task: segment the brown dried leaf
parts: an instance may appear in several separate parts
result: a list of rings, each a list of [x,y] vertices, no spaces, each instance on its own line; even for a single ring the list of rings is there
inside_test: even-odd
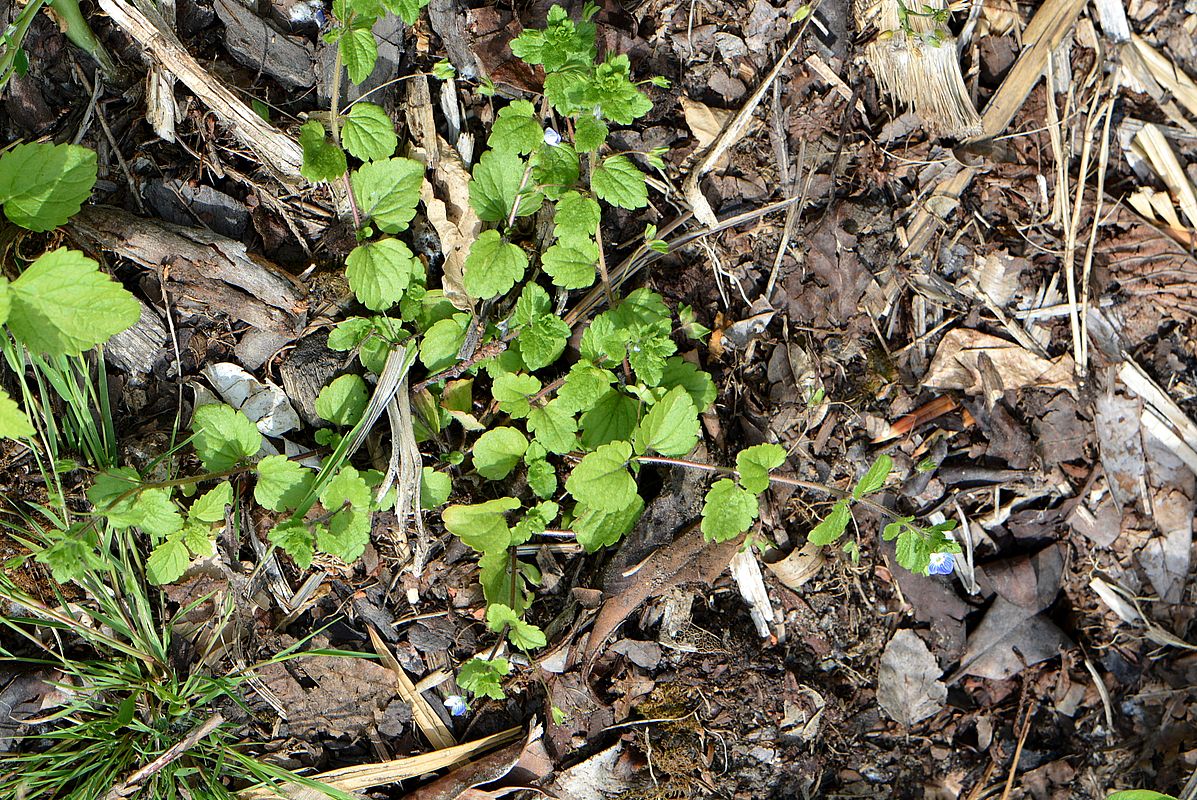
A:
[[[945,335],[923,380],[924,385],[936,388],[960,390],[974,396],[982,390],[981,356],[986,355],[992,361],[1004,391],[1035,387],[1064,389],[1075,392],[1074,365],[1071,357],[1065,355],[1053,360],[1045,359],[1018,345],[997,337],[969,329],[955,329]]]
[[[942,673],[935,657],[925,643],[913,630],[904,629],[896,632],[886,647],[881,657],[878,677],[877,700],[882,709],[897,722],[909,726],[935,714],[944,707],[947,696],[947,686],[939,679]]]

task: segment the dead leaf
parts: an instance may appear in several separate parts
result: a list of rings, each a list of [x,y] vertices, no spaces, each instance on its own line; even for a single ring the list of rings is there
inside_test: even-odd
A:
[[[1034,614],[1041,612],[1051,605],[1059,592],[1064,565],[1064,554],[1060,545],[1050,545],[1032,556],[1022,556],[1006,559],[978,568],[977,573],[981,587],[987,592],[991,591]]]
[[[400,781],[424,775],[471,758],[494,747],[510,742],[521,734],[519,728],[511,728],[488,736],[448,748],[384,762],[351,766],[309,776],[310,778],[345,792],[350,792]],[[316,789],[290,784],[283,787],[289,800],[324,800],[328,795]],[[278,790],[271,788],[245,790],[237,795],[244,800],[265,800],[279,797]]]
[[[614,794],[630,788],[629,776],[619,769],[619,764],[624,747],[620,741],[616,744],[557,774],[552,783],[547,788],[555,796],[564,800],[607,800]]]
[[[878,678],[877,699],[882,709],[894,720],[908,727],[935,714],[943,708],[947,697],[947,686],[939,679],[942,674],[936,658],[924,642],[913,630],[903,629],[895,633],[881,656]]]
[[[410,704],[414,718],[419,728],[436,750],[452,747],[456,743],[451,732],[421,692],[417,690],[405,671],[372,626],[367,626],[372,644],[390,673],[393,681],[397,685],[400,695]]]
[[[687,125],[697,142],[697,149],[702,150],[712,143],[723,129],[732,115],[731,111],[724,109],[716,109],[702,103],[690,99],[683,95],[680,100]]]
[[[312,656],[288,665],[268,664],[257,671],[265,686],[277,698],[287,714],[277,734],[283,737],[331,736],[363,737],[375,726],[376,711],[380,716],[391,702],[403,702],[395,691],[393,675],[384,667],[364,659]],[[306,675],[313,684],[307,689],[291,674],[296,671]]]
[[[482,223],[469,203],[469,172],[455,149],[438,136],[436,140],[439,156],[430,181],[423,182],[421,189],[421,197],[427,211],[428,220],[438,235],[444,256],[442,285],[447,299],[460,310],[472,310],[473,302],[463,286],[464,265],[469,249],[481,231]]]
[[[1061,648],[1072,645],[1070,639],[1052,622],[1046,618],[999,596],[987,612],[979,627],[969,638],[961,666],[956,675],[967,674],[997,680],[1009,678],[1025,668],[1058,655]]]
[[[502,796],[523,787],[497,787],[494,792],[483,792],[476,787],[499,781],[510,783],[524,760],[528,759],[540,768],[545,760],[539,756],[544,747],[539,742],[544,730],[538,725],[531,730],[527,738],[461,766],[441,778],[406,795],[409,800],[477,800]],[[531,777],[535,779],[543,776],[542,772]]]
[[[234,408],[244,413],[258,428],[266,436],[278,436],[300,427],[300,421],[298,415],[290,403],[283,389],[272,383],[263,383],[237,364],[229,362],[208,364],[201,372],[209,381],[223,400]]]
[[[620,639],[609,646],[612,651],[625,656],[636,665],[645,669],[655,669],[662,657],[663,652],[661,646],[657,642],[627,639]]]
[[[763,577],[754,551],[750,548],[739,552],[731,559],[730,566],[731,574],[743,598],[749,607],[751,617],[758,634],[763,638],[768,638],[773,632],[771,627],[775,622],[775,616],[767,590],[763,582]]]
[[[804,584],[817,575],[826,561],[823,547],[808,543],[800,549],[796,549],[779,561],[772,563],[766,563],[767,568],[774,574],[783,585],[795,591],[800,591]]]
[[[623,591],[606,599],[595,620],[586,648],[585,663],[591,664],[602,647],[623,621],[650,597],[662,594],[669,588],[691,580],[709,584],[726,568],[739,546],[739,538],[715,544],[706,541],[696,523],[673,542],[658,549],[636,568],[635,576]]]
[[[1108,391],[1096,399],[1094,406],[1095,412],[1095,426],[1098,439],[1102,463],[1112,493],[1120,506],[1130,506],[1142,498],[1146,471],[1140,421],[1143,405],[1140,399],[1127,398]]]
[[[969,329],[955,329],[947,333],[941,341],[923,382],[928,387],[960,390],[970,395],[976,395],[982,391],[981,355],[986,355],[992,361],[996,374],[1000,379],[1000,388],[1006,391],[1028,388],[1056,388],[1075,392],[1074,361],[1067,355],[1049,361],[1016,344],[1000,338]]]

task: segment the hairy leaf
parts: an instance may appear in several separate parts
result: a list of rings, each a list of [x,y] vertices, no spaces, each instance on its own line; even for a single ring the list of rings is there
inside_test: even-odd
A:
[[[191,426],[193,431],[192,443],[197,455],[208,471],[223,471],[255,455],[261,447],[263,437],[253,422],[243,413],[223,404],[207,404],[195,409]]]
[[[757,497],[739,486],[733,481],[726,478],[715,482],[707,494],[702,512],[701,529],[706,539],[718,542],[728,541],[748,530],[759,513]]]
[[[300,171],[302,176],[313,183],[324,182],[331,182],[340,178],[347,171],[347,161],[344,151],[327,137],[324,124],[317,120],[310,120],[300,127],[300,143],[303,153],[302,165]]]
[[[473,463],[476,471],[485,478],[492,480],[499,480],[506,477],[520,461],[528,445],[528,439],[518,430],[511,427],[498,427],[483,433],[475,443],[472,452]]]
[[[411,280],[413,274],[423,268],[406,244],[396,239],[387,238],[356,246],[346,258],[346,277],[352,290],[363,305],[372,310],[379,311],[387,309],[400,301]]]
[[[442,513],[442,519],[446,529],[461,539],[466,545],[479,552],[501,552],[506,559],[506,549],[510,542],[510,530],[505,519],[506,513],[520,507],[520,501],[511,497],[504,497],[472,505],[455,505],[446,507]]]
[[[821,546],[833,543],[842,536],[852,518],[848,500],[844,499],[837,502],[826,518],[813,528],[808,536],[808,541],[814,545]]]
[[[50,231],[66,223],[88,198],[97,178],[97,155],[92,149],[68,144],[31,143],[18,145],[0,156],[0,202],[9,221],[34,232]]]
[[[390,158],[385,160],[370,162],[351,173],[351,183],[361,214],[368,218],[382,231],[394,234],[406,229],[415,212],[423,182],[424,165],[417,161],[404,158]]]
[[[361,376],[354,374],[346,374],[335,379],[329,384],[321,389],[315,403],[316,412],[321,418],[338,425],[353,426],[359,421],[368,404],[368,388]]]
[[[575,509],[575,517],[572,527],[576,535],[578,543],[588,552],[594,552],[603,547],[616,544],[633,528],[643,512],[644,502],[638,495],[633,498],[633,502],[624,508],[614,511],[602,511],[580,503]]]
[[[742,450],[737,456],[736,460],[740,483],[745,488],[758,495],[764,492],[770,486],[769,472],[784,463],[786,456],[785,449],[775,444],[761,444]]]
[[[7,289],[10,305],[7,325],[14,336],[30,350],[55,356],[63,355],[76,356],[135,324],[140,316],[140,306],[130,293],[98,268],[99,264],[78,251],[59,248],[39,256]]]
[[[644,175],[625,155],[614,155],[607,158],[594,170],[591,179],[591,188],[598,197],[615,206],[630,210],[638,209],[647,205],[647,186]]]
[[[623,440],[600,446],[592,453],[585,456],[573,470],[566,482],[566,487],[575,499],[593,508],[604,511],[617,511],[628,506],[636,495],[636,482],[628,471],[627,466],[632,454],[631,445]]]
[[[683,456],[693,449],[699,438],[699,421],[693,400],[683,387],[676,387],[670,391],[650,409],[641,422],[634,436],[634,443],[638,455],[653,451],[666,456]]]
[[[35,431],[29,419],[19,405],[0,388],[0,438],[9,438],[13,439],[33,436]]]
[[[272,455],[261,459],[257,465],[258,478],[254,488],[254,499],[264,507],[276,512],[296,509],[307,495],[314,481],[314,473],[309,469],[283,455]]]
[[[527,255],[518,245],[503,240],[498,231],[490,230],[482,233],[472,245],[466,259],[464,281],[465,289],[471,296],[486,299],[505,294],[523,277],[528,265]]]
[[[398,141],[393,122],[382,107],[369,102],[357,102],[351,108],[343,123],[341,134],[343,144],[352,155],[364,161],[375,161],[387,158],[394,154]]]

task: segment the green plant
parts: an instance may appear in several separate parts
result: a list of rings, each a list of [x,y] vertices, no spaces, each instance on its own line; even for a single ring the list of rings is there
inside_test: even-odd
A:
[[[1137,790],[1125,790],[1112,793],[1107,798],[1107,800],[1177,800],[1174,796],[1150,790],[1135,789]]]
[[[34,408],[34,396],[25,383],[25,366],[33,366],[71,410],[75,430],[95,463],[104,464],[113,454],[109,415],[98,432],[92,422],[93,403],[106,403],[107,392],[77,378],[89,370],[77,357],[137,322],[141,307],[126,290],[98,269],[98,263],[77,251],[59,247],[38,257],[11,282],[0,274],[0,348],[21,384],[25,409]],[[65,223],[87,198],[96,179],[96,153],[75,145],[35,144],[17,145],[0,155],[0,202],[9,221],[34,232],[47,232]],[[0,438],[32,437],[36,434],[33,418],[0,388]],[[54,416],[43,407],[41,419],[52,430]],[[41,392],[43,404],[49,393]]]
[[[528,492],[443,508],[444,527],[477,553],[489,628],[518,650],[543,647],[544,633],[523,619],[540,573],[515,550],[556,523],[569,528],[587,553],[615,544],[634,527],[644,508],[636,477],[646,463],[725,473],[708,491],[701,526],[707,539],[726,542],[750,529],[758,514],[759,497],[772,482],[786,482],[843,496],[811,539],[831,544],[845,532],[854,505],[882,487],[892,463],[884,456],[850,493],[773,474],[786,455],[778,445],[762,445],[740,452],[735,470],[684,460],[700,438],[699,416],[716,400],[710,375],[677,355],[676,337],[702,338],[709,333],[685,306],[675,315],[659,295],[642,288],[618,299],[606,271],[600,225],[604,204],[633,211],[648,204],[646,177],[633,158],[660,169],[662,152],[610,152],[606,144],[611,125],[629,125],[650,111],[653,104],[631,77],[627,56],[597,54],[592,4],[576,22],[554,5],[543,30],[526,29],[510,45],[518,57],[545,70],[543,103],[515,100],[500,109],[469,183],[469,205],[487,226],[469,248],[456,295],[467,294],[471,303],[455,305],[418,260],[396,237],[415,216],[423,165],[392,157],[397,140],[382,109],[359,103],[327,132],[319,121],[304,125],[305,175],[346,186],[360,241],[347,260],[347,277],[360,302],[374,314],[345,319],[329,335],[330,348],[357,353],[363,368],[378,374],[393,347],[408,347],[429,374],[413,396],[416,440],[439,444],[441,462],[454,467],[468,459],[475,477],[505,483],[518,471]],[[898,539],[899,562],[925,574],[933,554],[955,552],[944,533],[951,525],[925,529],[900,516],[885,531]],[[578,358],[561,364],[572,330],[558,312],[569,291],[589,288],[599,281],[610,304],[581,333]],[[488,657],[466,661],[457,680],[471,694],[499,698],[511,666],[495,647]],[[324,545],[298,505],[270,538],[303,565]],[[439,507],[453,494],[450,473],[424,466],[420,496],[424,507]],[[345,375],[325,389],[339,398],[352,389],[355,411],[367,402],[361,380]],[[649,225],[641,247],[664,251],[669,247]],[[551,235],[542,239],[524,219],[551,219]],[[291,464],[285,474],[298,483],[301,468]],[[451,438],[468,443],[460,450],[446,445]],[[327,431],[318,440],[331,444],[337,434]],[[363,163],[350,171],[349,156]]]
[[[107,76],[113,79],[119,75],[119,69],[109,53],[97,39],[85,19],[76,0],[32,0],[21,9],[16,19],[0,32],[0,91],[7,84],[13,74],[24,75],[28,68],[28,57],[22,47],[25,35],[39,12],[44,8],[50,9],[59,21],[68,40],[92,56]]]
[[[55,669],[61,676],[55,683],[65,699],[58,708],[38,722],[37,745],[7,756],[0,770],[0,798],[94,800],[119,787],[146,797],[231,800],[240,786],[299,784],[343,800],[350,796],[246,754],[223,714],[231,703],[252,714],[240,696],[240,687],[262,666],[307,654],[348,655],[337,651],[298,651],[303,642],[251,667],[221,674],[210,667],[211,649],[184,673],[175,668],[176,622],[205,597],[167,618],[147,591],[136,546],[126,533],[70,525],[44,509],[38,519],[28,517],[4,526],[52,566],[57,582],[74,584],[88,599],[70,601],[56,588],[55,603],[42,602],[16,586],[9,576],[22,559],[11,560],[0,574],[0,600],[31,612],[29,616],[0,616],[0,625],[18,637],[0,649],[0,660]],[[20,639],[41,656],[32,658],[14,649]],[[218,619],[219,628],[228,622],[231,606]],[[45,632],[53,632],[53,645],[47,647]],[[208,640],[219,641],[219,629]]]

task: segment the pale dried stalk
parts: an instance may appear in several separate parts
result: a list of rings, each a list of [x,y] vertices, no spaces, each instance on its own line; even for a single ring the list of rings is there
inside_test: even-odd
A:
[[[897,0],[882,0],[876,7],[873,24],[887,36],[876,39],[865,48],[865,57],[884,91],[910,107],[934,133],[955,138],[965,138],[981,133],[981,119],[970,99],[959,65],[955,39],[950,36],[940,36],[938,43],[926,42],[922,36],[936,34],[937,24],[929,17],[911,14],[907,18],[908,32],[902,28]],[[926,4],[937,9],[947,8],[946,0],[928,0]]]
[[[301,183],[302,150],[296,142],[267,123],[251,108],[220,82],[207,73],[189,53],[154,8],[133,5],[125,0],[98,0],[100,8],[150,54],[153,63],[176,77],[206,105],[229,129],[232,134],[259,157],[264,165],[272,169],[280,179],[296,184]]]

